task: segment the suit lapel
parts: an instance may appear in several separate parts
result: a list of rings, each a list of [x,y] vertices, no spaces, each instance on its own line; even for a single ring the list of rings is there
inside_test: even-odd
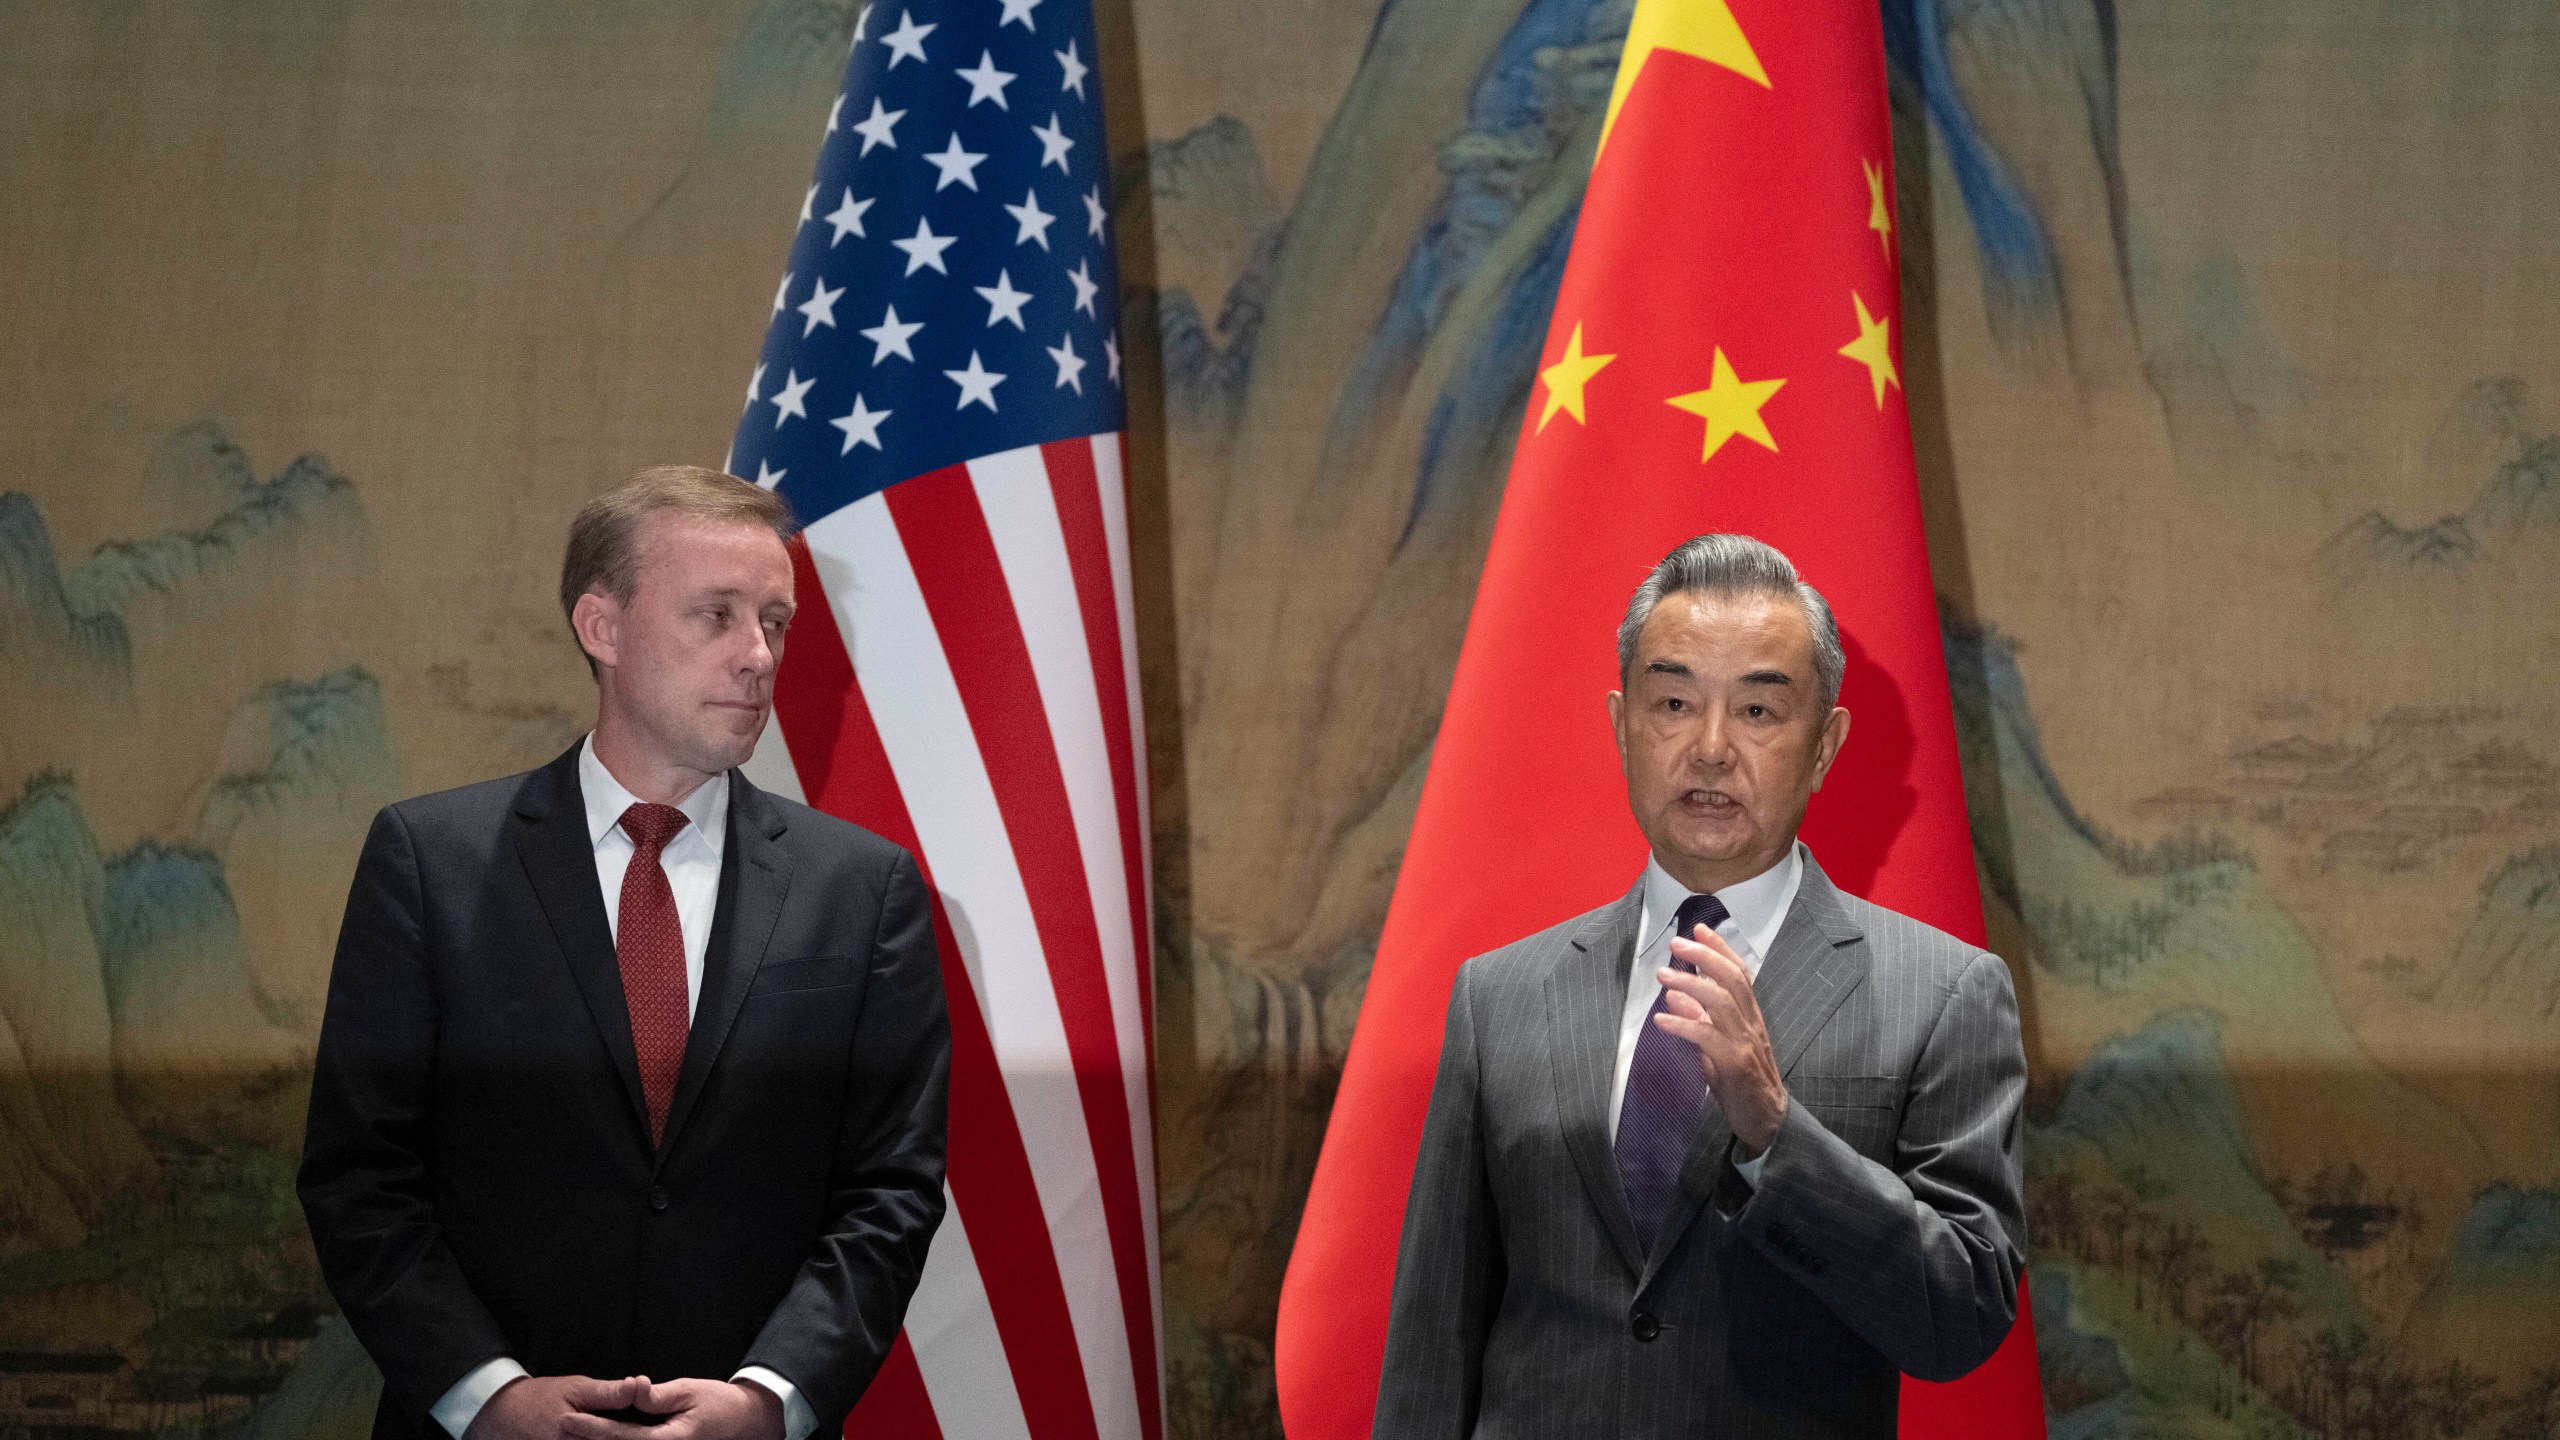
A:
[[[1752,986],[1781,1076],[1788,1075],[1810,1041],[1865,978],[1867,956],[1862,933],[1848,915],[1838,892],[1808,852],[1797,894]],[[1719,1183],[1733,1134],[1722,1108],[1711,1100],[1685,1164],[1680,1200],[1645,1266],[1639,1288],[1649,1283]]]
[[[1608,1108],[1628,981],[1640,921],[1642,880],[1624,899],[1603,910],[1571,938],[1548,977],[1547,990],[1554,1027],[1550,1053],[1557,1100],[1567,1148],[1614,1244],[1631,1273],[1642,1269],[1643,1255],[1627,1207],[1612,1145]]]
[[[603,903],[577,772],[579,745],[564,755],[528,778],[518,795],[514,841],[518,855],[567,965],[620,1078],[633,1119],[645,1144],[648,1122],[617,954]]]
[[[1838,892],[1809,854],[1796,901],[1753,987],[1782,1077],[1790,1073],[1809,1042],[1866,977],[1868,958],[1862,932],[1849,916]]]
[[[735,769],[730,772],[730,813],[713,928],[706,947],[703,980],[659,1155],[661,1165],[672,1150],[708,1078],[766,953],[787,892],[791,873],[788,858],[775,842],[788,826],[782,811]]]

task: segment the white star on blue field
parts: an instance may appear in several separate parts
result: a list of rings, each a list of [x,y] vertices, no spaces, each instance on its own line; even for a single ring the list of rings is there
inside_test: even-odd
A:
[[[728,466],[784,493],[804,524],[907,478],[1004,450],[1123,429],[1116,272],[1103,196],[1107,175],[1089,9],[1063,0],[934,0],[866,5],[857,23],[842,93],[832,110]]]

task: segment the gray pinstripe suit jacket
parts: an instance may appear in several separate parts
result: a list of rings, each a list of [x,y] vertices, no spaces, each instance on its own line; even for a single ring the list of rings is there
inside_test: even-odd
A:
[[[1617,1173],[1607,1112],[1619,1027],[1637,935],[1641,885],[1619,901],[1469,962],[1459,971],[1402,1236],[1375,1428],[1377,1438],[1894,1436],[1899,1372],[1937,1381],[1961,1375],[1992,1354],[2014,1320],[2024,1241],[2019,1141],[2025,1074],[2014,993],[2003,961],[1914,920],[1843,894],[1811,863],[1754,986],[1791,1099],[1754,1191],[1732,1166],[1732,1133],[1713,1105],[1687,1162],[1680,1205],[1650,1254],[1639,1250]]]

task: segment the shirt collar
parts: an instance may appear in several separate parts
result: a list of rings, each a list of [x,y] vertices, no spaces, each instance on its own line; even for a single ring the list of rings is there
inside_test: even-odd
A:
[[[1803,871],[1804,844],[1798,840],[1778,863],[1757,875],[1714,892],[1726,908],[1731,921],[1719,931],[1740,934],[1752,947],[1754,960],[1765,958],[1799,889]],[[1673,921],[1679,907],[1692,893],[1666,872],[1657,859],[1649,858],[1643,881],[1643,942],[1649,946]]]
[[[631,805],[642,802],[618,781],[594,754],[592,733],[580,742],[578,769],[591,843],[600,846]],[[676,807],[690,819],[690,830],[697,832],[717,857],[724,846],[730,784],[730,776],[724,771],[699,786]]]

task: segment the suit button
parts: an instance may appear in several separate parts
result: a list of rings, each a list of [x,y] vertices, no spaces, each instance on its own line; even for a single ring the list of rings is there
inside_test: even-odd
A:
[[[1633,1316],[1631,1327],[1633,1338],[1640,1342],[1651,1342],[1657,1338],[1662,1328],[1658,1318],[1649,1312],[1639,1311]]]
[[[646,1199],[651,1212],[662,1212],[668,1209],[671,1203],[671,1197],[663,1187],[652,1187]]]

